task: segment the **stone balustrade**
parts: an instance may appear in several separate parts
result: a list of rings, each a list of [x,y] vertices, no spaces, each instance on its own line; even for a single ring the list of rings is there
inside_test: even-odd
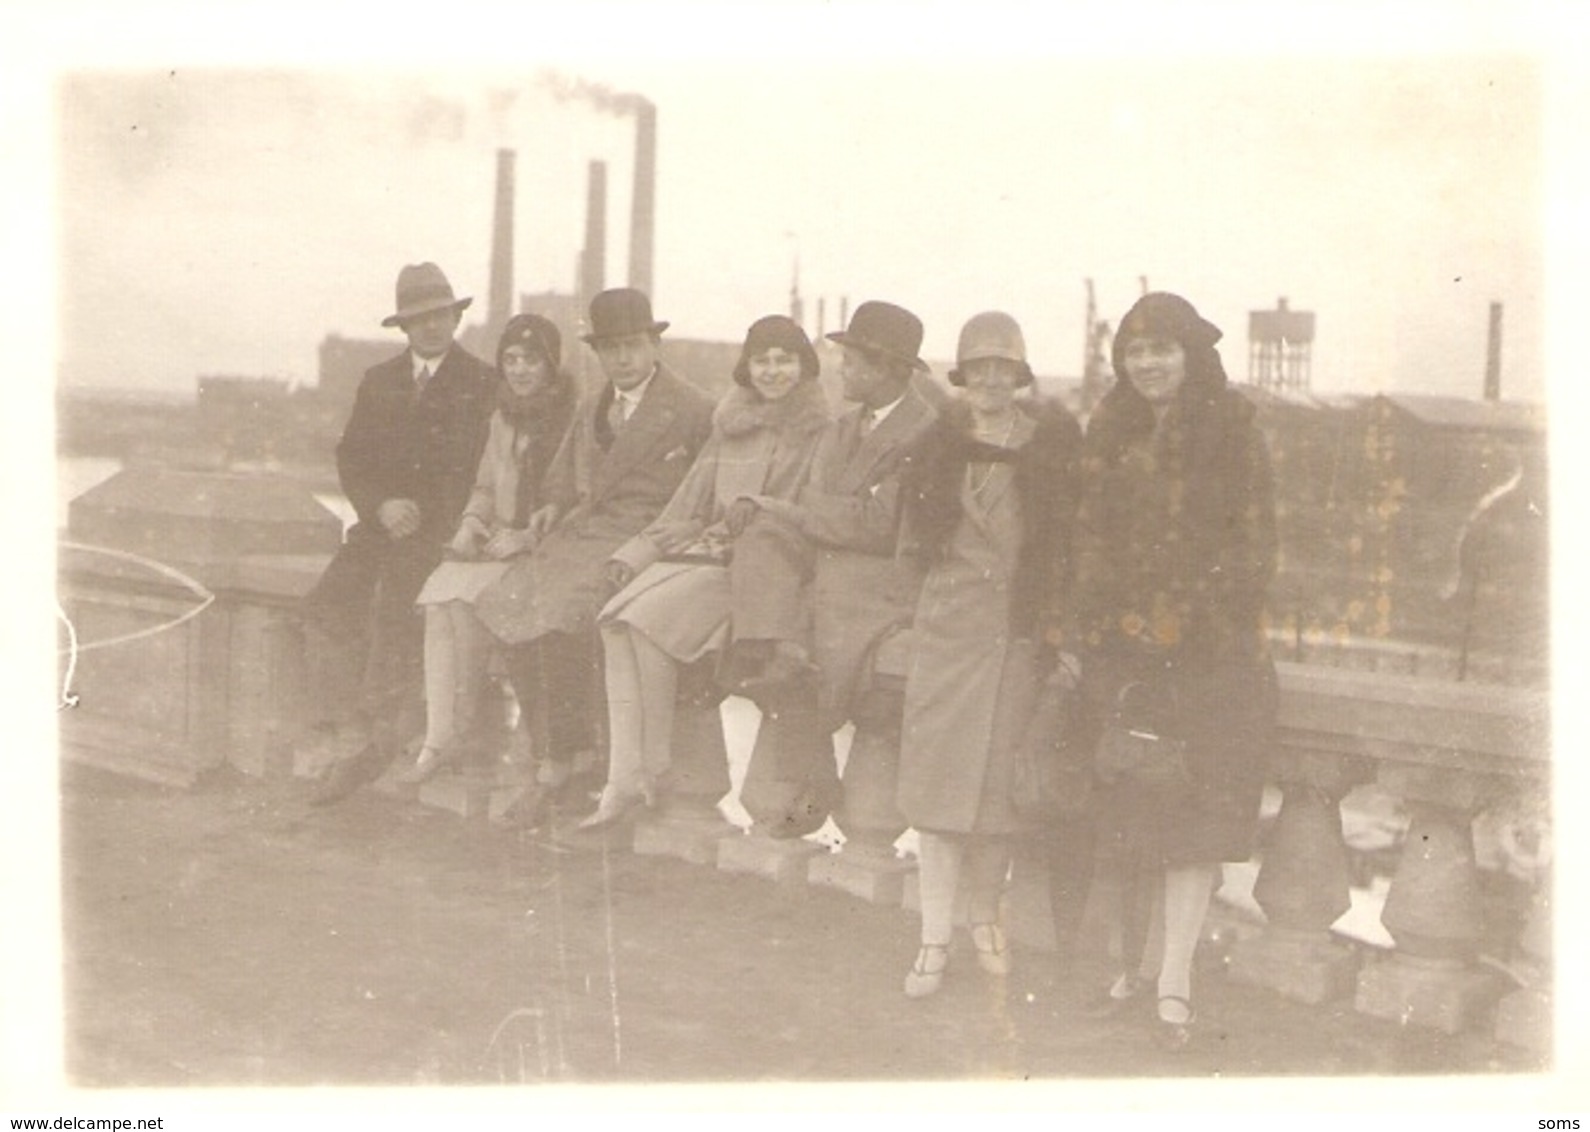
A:
[[[1472,830],[1481,813],[1549,811],[1550,763],[1548,696],[1527,688],[1441,682],[1381,671],[1282,663],[1279,748],[1272,773],[1281,804],[1267,828],[1251,899],[1263,912],[1228,954],[1229,977],[1311,1004],[1349,998],[1362,1013],[1450,1034],[1493,1023],[1498,1038],[1544,1051],[1551,1031],[1550,890],[1542,881],[1521,918],[1491,923]],[[62,555],[62,601],[84,642],[131,639],[80,654],[73,683],[81,701],[62,723],[66,753],[112,769],[185,786],[221,764],[251,775],[306,774],[311,768],[302,756],[332,680],[295,609],[337,545],[337,522],[297,486],[277,481],[128,471],[74,502],[69,540],[133,556],[67,548]],[[899,743],[900,677],[910,636],[902,633],[877,659],[878,674],[844,764],[843,795],[833,815],[844,845],[751,836],[724,818],[720,803],[731,789],[719,694],[705,672],[686,672],[676,721],[672,791],[666,806],[636,826],[635,848],[791,883],[828,884],[870,901],[913,905],[913,863],[895,848],[906,828],[893,803]],[[1379,950],[1344,940],[1332,927],[1347,909],[1355,875],[1343,835],[1341,803],[1366,783],[1397,797],[1410,819],[1380,919],[1396,946]],[[1019,853],[1008,900],[1013,936],[1030,946],[1050,946],[1047,892],[1039,853]],[[473,817],[488,812],[490,800],[448,801],[463,788],[441,780],[420,797]],[[774,717],[762,720],[757,746],[811,733],[810,721]],[[200,615],[180,620],[201,599],[186,582],[147,568],[142,558],[174,567],[215,597]],[[754,762],[739,799],[752,808],[759,789]]]

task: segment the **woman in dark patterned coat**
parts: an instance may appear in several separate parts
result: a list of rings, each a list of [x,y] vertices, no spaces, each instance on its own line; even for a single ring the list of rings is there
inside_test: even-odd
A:
[[[1069,552],[1081,431],[1062,407],[1041,412],[1015,395],[1032,381],[1020,326],[1004,312],[984,312],[963,327],[950,381],[965,390],[924,439],[905,481],[903,551],[919,556],[927,570],[912,624],[912,658],[906,681],[897,799],[901,812],[920,834],[921,948],[904,985],[907,996],[920,997],[938,990],[947,964],[957,892],[965,892],[972,941],[980,967],[993,975],[1007,975],[1010,962],[997,907],[1011,859],[1010,841],[1021,829],[1012,802],[1016,747],[1034,702],[1046,629],[1059,626]]]
[[[1116,382],[1092,415],[1084,448],[1084,490],[1077,523],[1077,562],[1072,604],[1083,663],[1085,693],[1101,716],[1111,712],[1128,686],[1148,693],[1156,718],[1136,723],[1183,742],[1189,782],[1174,792],[1157,791],[1124,776],[1101,791],[1100,831],[1127,871],[1123,972],[1098,1006],[1104,1012],[1146,993],[1157,970],[1158,1032],[1170,1047],[1184,1046],[1192,1036],[1191,961],[1222,862],[1249,859],[1273,737],[1277,685],[1265,638],[1264,605],[1277,554],[1273,485],[1268,454],[1250,403],[1229,386],[1215,346],[1222,333],[1179,296],[1157,292],[1140,298],[1122,321],[1112,348]],[[1130,969],[1147,936],[1141,887],[1163,878],[1164,950],[1159,962]]]

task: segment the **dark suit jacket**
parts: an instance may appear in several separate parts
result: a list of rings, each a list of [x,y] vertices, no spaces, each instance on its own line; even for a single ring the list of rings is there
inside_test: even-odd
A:
[[[637,409],[604,450],[599,440],[599,421],[611,402],[610,386],[583,401],[543,481],[543,499],[560,507],[562,517],[533,553],[516,561],[505,575],[481,594],[476,603],[476,615],[501,639],[511,644],[532,640],[550,631],[573,633],[589,630],[607,596],[602,566],[622,546],[654,521],[674,494],[710,434],[713,403],[703,392],[661,365]]]
[[[490,367],[454,343],[422,393],[415,386],[409,351],[369,369],[363,379],[336,453],[340,482],[359,518],[346,543],[309,597],[311,610],[331,619],[362,618],[374,596],[386,610],[397,612],[412,604],[429,572],[440,559],[442,547],[453,536],[474,481],[495,400],[494,379]],[[376,517],[381,502],[396,498],[414,499],[421,511],[420,530],[403,540],[391,539]]]

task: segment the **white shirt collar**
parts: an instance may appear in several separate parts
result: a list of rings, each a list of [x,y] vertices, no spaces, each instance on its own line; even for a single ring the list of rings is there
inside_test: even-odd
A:
[[[420,382],[424,373],[428,370],[433,378],[436,371],[446,358],[446,351],[441,355],[432,359],[425,359],[416,354],[411,354],[413,376],[416,383]]]

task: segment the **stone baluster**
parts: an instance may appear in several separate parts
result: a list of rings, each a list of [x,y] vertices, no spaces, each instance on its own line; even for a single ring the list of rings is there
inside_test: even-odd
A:
[[[718,858],[717,841],[740,832],[723,816],[717,804],[729,791],[728,757],[720,709],[724,694],[713,684],[710,664],[699,664],[682,670],[671,740],[671,763],[659,814],[637,823],[633,845],[637,854],[674,856],[698,864],[715,864]]]
[[[894,845],[907,828],[907,821],[898,810],[896,798],[903,706],[903,650],[898,665],[891,664],[892,651],[881,650],[872,686],[864,693],[855,715],[855,729],[843,776],[843,796],[834,820],[846,839],[837,853],[812,859],[808,875],[811,883],[836,887],[876,904],[901,904],[911,864],[900,857]],[[908,634],[896,634],[885,649],[900,641]]]
[[[1365,967],[1359,976],[1354,1006],[1362,1013],[1456,1034],[1496,1001],[1501,989],[1497,976],[1474,963],[1484,928],[1479,879],[1471,833],[1473,817],[1499,786],[1488,776],[1454,768],[1387,763],[1380,766],[1379,781],[1404,799],[1412,819],[1382,914],[1382,923],[1398,945],[1394,952]]]
[[[1325,753],[1283,750],[1277,756],[1274,774],[1283,792],[1282,805],[1263,853],[1263,862],[1252,894],[1267,918],[1262,933],[1234,945],[1227,973],[1234,981],[1272,989],[1289,998],[1315,1005],[1353,993],[1358,965],[1354,951],[1330,937],[1330,927],[1350,908],[1350,871],[1339,806],[1350,788],[1368,775],[1368,768],[1356,760]]]
[[[827,801],[838,794],[831,734],[827,731],[814,695],[803,693],[766,695],[758,704],[763,714],[740,791],[740,802],[753,821],[746,837],[725,837],[718,842],[718,868],[728,872],[749,873],[788,883],[806,881],[809,861],[827,853],[823,847],[806,838],[828,819]]]

